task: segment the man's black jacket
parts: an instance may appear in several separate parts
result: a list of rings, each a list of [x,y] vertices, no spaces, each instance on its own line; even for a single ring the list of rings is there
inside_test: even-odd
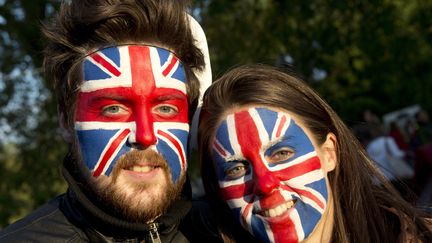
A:
[[[115,217],[100,207],[84,193],[79,184],[64,166],[63,174],[69,185],[68,191],[52,200],[29,215],[0,231],[0,242],[160,242],[195,242],[221,242],[209,213],[209,209],[206,203],[198,201],[192,203],[190,195],[190,184],[188,179],[182,193],[181,198],[172,205],[166,214],[159,217],[151,225],[143,223],[132,223]],[[153,227],[157,227],[157,233],[154,231]],[[195,205],[191,211],[191,204]]]

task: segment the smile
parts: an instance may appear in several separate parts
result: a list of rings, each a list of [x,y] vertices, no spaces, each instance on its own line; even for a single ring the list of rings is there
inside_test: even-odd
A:
[[[287,202],[286,202],[275,207],[267,210],[264,210],[258,213],[266,217],[277,217],[285,213],[289,209],[293,207],[295,203],[296,202],[292,200]]]
[[[158,167],[156,166],[149,166],[147,165],[143,166],[137,165],[135,165],[129,168],[128,169],[128,170],[136,172],[145,173],[149,172]]]
[[[160,166],[153,164],[136,164],[122,169],[129,180],[133,180],[140,181],[140,182],[154,180],[155,178],[159,178],[163,173],[163,168]]]

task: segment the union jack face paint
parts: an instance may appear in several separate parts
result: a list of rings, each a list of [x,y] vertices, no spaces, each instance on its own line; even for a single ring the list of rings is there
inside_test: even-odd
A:
[[[241,110],[228,114],[217,129],[213,143],[212,155],[214,162],[221,195],[243,227],[260,240],[266,242],[298,242],[307,238],[318,224],[327,206],[328,196],[325,177],[321,167],[320,160],[311,141],[301,127],[296,124],[289,114],[271,109],[257,107]]]
[[[184,172],[187,166],[186,160],[187,142],[189,130],[188,119],[188,104],[186,90],[186,76],[183,66],[174,54],[167,50],[158,47],[138,45],[112,46],[88,55],[83,62],[83,82],[80,89],[76,111],[75,127],[83,160],[86,165],[95,177],[102,175],[110,175],[118,159],[124,154],[135,148],[142,149],[149,148],[154,150],[164,157],[170,167],[172,180],[176,182]]]

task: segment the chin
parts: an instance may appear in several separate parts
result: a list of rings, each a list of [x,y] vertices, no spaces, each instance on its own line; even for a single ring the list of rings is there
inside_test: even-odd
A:
[[[120,174],[116,181],[110,185],[112,187],[112,191],[116,196],[117,198],[121,198],[126,202],[129,207],[133,208],[137,211],[142,209],[143,207],[146,208],[156,205],[164,204],[167,200],[168,195],[167,195],[170,188],[175,187],[166,174],[162,177],[155,180],[150,183],[146,182],[142,182],[132,181],[128,180],[127,176]]]
[[[87,179],[88,184],[102,203],[106,206],[107,210],[111,210],[114,216],[118,216],[132,222],[147,222],[152,220],[165,213],[173,202],[178,199],[186,178],[186,174],[183,170],[179,179],[174,183],[171,177],[171,172],[167,162],[158,154],[150,150],[144,151],[131,151],[122,156],[116,163],[111,174],[107,175],[103,174],[97,177],[91,176],[89,172]]]
[[[103,176],[96,178],[95,177],[93,182],[97,189],[97,193],[107,205],[109,205],[116,213],[121,215],[121,217],[133,222],[148,222],[153,220],[166,212],[172,203],[179,198],[185,179],[184,174],[176,184],[172,182],[168,172],[166,172],[160,177],[150,183],[146,182],[133,181],[129,180],[128,176],[120,172],[114,181],[111,177]]]

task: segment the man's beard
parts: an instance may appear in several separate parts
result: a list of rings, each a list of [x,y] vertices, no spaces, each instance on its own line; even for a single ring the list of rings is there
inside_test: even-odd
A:
[[[85,184],[91,188],[92,193],[96,196],[98,201],[104,204],[105,208],[112,211],[110,213],[132,222],[147,222],[152,221],[159,216],[165,214],[173,202],[179,198],[181,191],[186,179],[185,173],[181,174],[177,182],[173,183],[169,166],[166,161],[161,155],[150,149],[144,150],[132,150],[121,156],[114,167],[112,173],[108,176],[102,175],[98,177],[94,177],[89,173],[89,169],[85,167],[83,160],[81,163],[85,168]],[[162,170],[163,179],[156,182],[143,181],[139,182],[133,181],[128,181],[124,175],[122,177],[122,170],[128,170],[141,161],[150,161],[152,166],[158,167]]]

